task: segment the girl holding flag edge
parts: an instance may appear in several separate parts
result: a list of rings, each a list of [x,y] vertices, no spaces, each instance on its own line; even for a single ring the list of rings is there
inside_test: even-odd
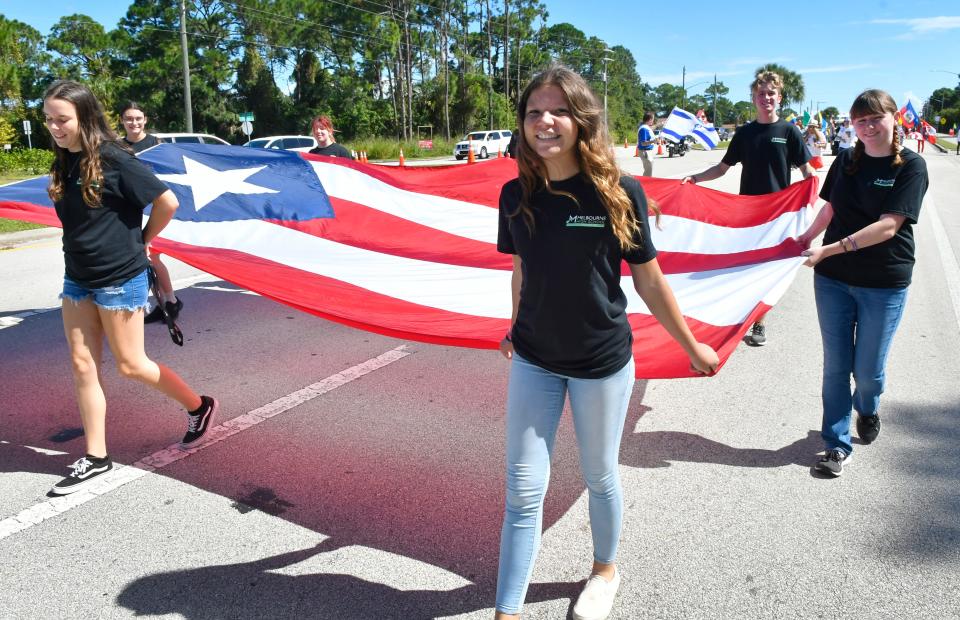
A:
[[[916,256],[912,225],[917,223],[923,198],[929,183],[924,158],[902,147],[894,118],[897,108],[893,98],[882,90],[866,90],[856,98],[849,112],[859,139],[855,147],[842,151],[831,166],[820,194],[826,202],[809,229],[797,239],[805,249],[825,229],[822,246],[805,250],[806,265],[814,267],[815,297],[823,344],[824,364],[822,387],[823,414],[821,435],[825,443],[825,452],[815,464],[815,469],[837,477],[850,462],[853,449],[850,430],[853,409],[857,412],[856,431],[864,444],[871,444],[880,433],[879,401],[885,385],[885,365],[890,346],[902,316]],[[855,387],[851,395],[850,375]]]
[[[64,329],[71,356],[75,391],[84,431],[86,454],[70,466],[71,472],[51,489],[53,495],[66,495],[83,489],[113,468],[106,446],[106,402],[100,379],[104,336],[113,354],[119,374],[157,389],[180,403],[187,411],[188,428],[180,445],[185,449],[201,443],[219,407],[215,399],[197,394],[173,371],[148,359],[144,350],[144,313],[148,297],[146,245],[170,222],[179,203],[173,193],[144,166],[110,129],[99,101],[86,86],[66,80],[53,83],[43,95],[43,112],[53,143],[54,158],[48,191],[63,227],[65,275],[61,297]],[[147,224],[141,230],[144,206],[153,203]]]
[[[501,536],[496,606],[497,619],[519,618],[540,543],[543,506],[554,439],[568,392],[587,491],[594,548],[591,574],[573,609],[573,619],[586,620],[607,618],[621,579],[615,563],[622,523],[623,497],[618,470],[619,443],[634,381],[632,334],[626,313],[626,298],[620,286],[622,261],[628,262],[635,288],[652,313],[690,356],[692,371],[707,375],[717,370],[718,356],[710,346],[697,341],[682,317],[676,301],[658,265],[647,222],[649,205],[638,181],[619,172],[609,146],[600,103],[581,76],[564,67],[555,65],[534,77],[517,103],[521,128],[518,149],[519,178],[504,184],[500,198],[498,251],[513,255],[512,326],[500,345],[501,354],[511,360],[506,419],[507,486],[505,516]]]

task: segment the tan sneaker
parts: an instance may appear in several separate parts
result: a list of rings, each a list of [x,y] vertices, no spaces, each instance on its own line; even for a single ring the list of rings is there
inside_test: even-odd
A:
[[[615,573],[612,581],[608,581],[602,576],[594,574],[589,577],[573,609],[572,616],[573,620],[605,620],[611,612],[621,579],[619,571],[615,566]]]

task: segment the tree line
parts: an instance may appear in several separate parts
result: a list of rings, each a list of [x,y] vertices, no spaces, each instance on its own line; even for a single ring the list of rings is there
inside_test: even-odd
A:
[[[691,94],[679,84],[651,85],[643,81],[632,53],[622,45],[610,44],[567,23],[550,24],[547,4],[531,0],[187,0],[187,30],[194,131],[213,133],[235,143],[243,141],[237,113],[254,112],[254,135],[297,134],[308,132],[309,120],[318,113],[331,115],[344,140],[377,136],[409,141],[430,135],[449,139],[480,128],[514,128],[514,105],[528,78],[555,60],[582,74],[601,98],[606,91],[609,126],[615,141],[633,137],[645,109],[663,117],[677,104],[693,111],[701,108],[724,124],[743,123],[754,115],[748,92],[737,103],[727,98],[730,90],[722,82],[710,83],[702,94]],[[0,142],[23,142],[19,121],[30,120],[40,126],[39,97],[50,82],[62,76],[86,82],[113,115],[126,100],[138,101],[148,113],[154,131],[184,131],[179,0],[134,0],[115,28],[109,30],[86,14],[62,16],[46,36],[23,22],[0,17]],[[804,99],[803,77],[779,65],[769,65],[786,77],[785,105],[800,104]]]

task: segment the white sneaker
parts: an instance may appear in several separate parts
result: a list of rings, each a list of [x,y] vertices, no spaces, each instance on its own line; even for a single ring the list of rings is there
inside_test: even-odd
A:
[[[572,616],[573,620],[605,620],[611,612],[621,579],[619,571],[615,566],[615,573],[612,581],[607,581],[604,577],[595,574],[590,576],[573,609]]]

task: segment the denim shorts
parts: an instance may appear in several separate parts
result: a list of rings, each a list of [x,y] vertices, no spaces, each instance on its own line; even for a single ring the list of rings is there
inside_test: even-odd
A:
[[[138,275],[118,285],[98,288],[91,288],[79,283],[65,275],[63,289],[59,299],[68,299],[76,303],[91,298],[95,305],[104,309],[120,311],[134,311],[148,308],[149,291],[147,269]]]

